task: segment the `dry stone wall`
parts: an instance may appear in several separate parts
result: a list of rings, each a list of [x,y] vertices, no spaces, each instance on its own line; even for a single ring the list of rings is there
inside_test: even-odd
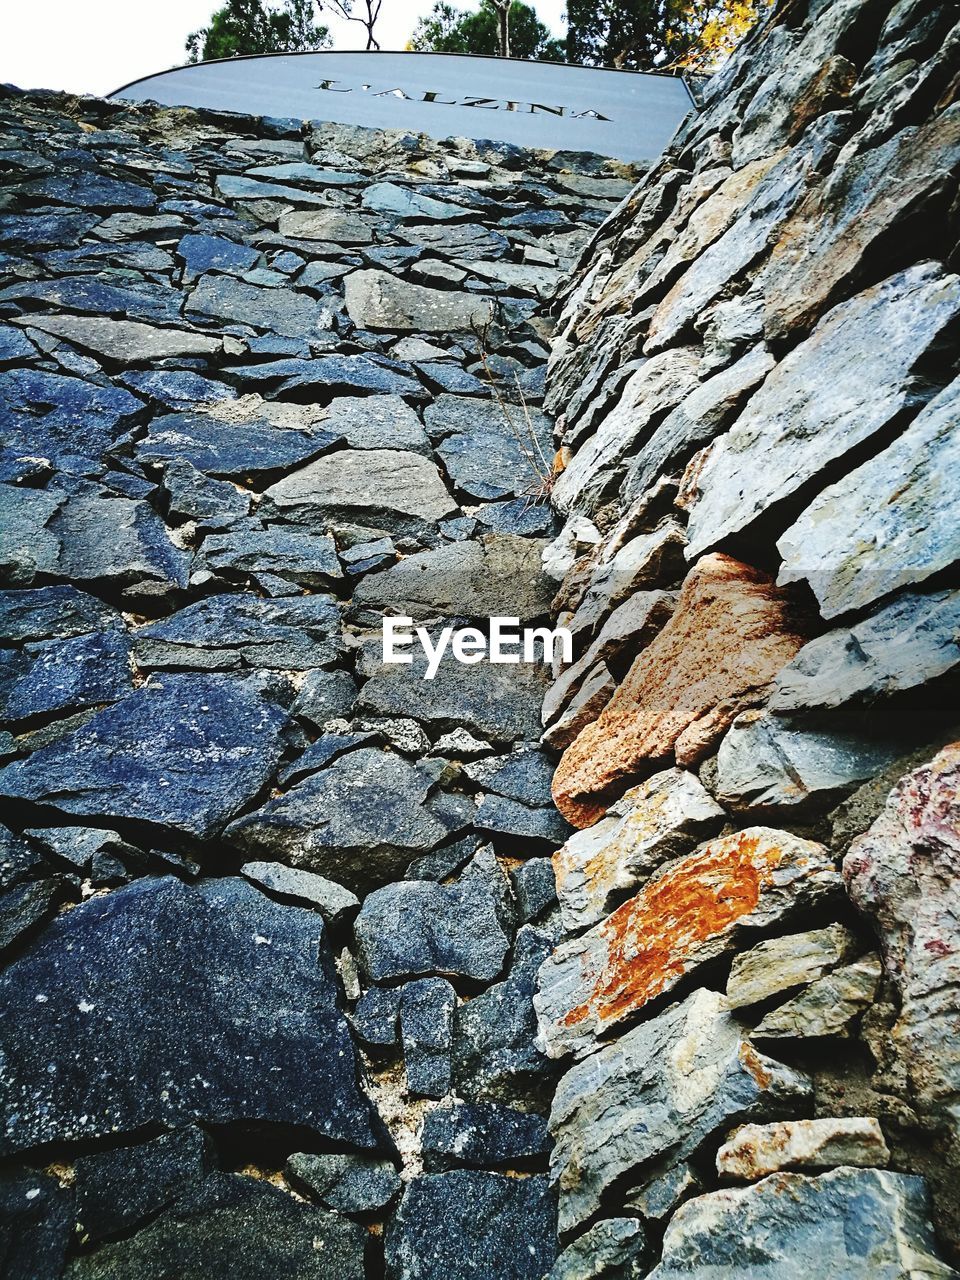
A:
[[[574,662],[556,675],[543,709],[544,742],[561,753],[551,788],[559,811],[578,829],[553,857],[564,939],[540,968],[535,998],[542,1049],[563,1068],[549,1116],[563,1253],[550,1275],[750,1278],[947,1276],[960,1257],[958,898],[958,512],[954,479],[958,445],[960,34],[955,6],[849,0],[783,3],[706,88],[702,106],[586,248],[559,299],[544,408],[557,415],[558,474],[551,497],[566,523],[542,560],[558,587],[554,613],[574,634]]]
[[[428,627],[505,615],[546,622],[553,590],[540,556],[559,526],[542,492],[554,425],[541,409],[550,326],[545,307],[589,238],[636,182],[636,171],[601,159],[473,142],[7,92],[0,102],[0,424],[3,432],[0,624],[3,697],[0,1094],[0,1271],[7,1280],[209,1276],[541,1280],[559,1252],[546,1120],[558,1067],[536,1044],[533,981],[560,933],[550,855],[572,830],[550,802],[552,763],[538,744],[546,667],[444,664],[429,684],[423,668],[381,662],[382,614],[409,614]]]

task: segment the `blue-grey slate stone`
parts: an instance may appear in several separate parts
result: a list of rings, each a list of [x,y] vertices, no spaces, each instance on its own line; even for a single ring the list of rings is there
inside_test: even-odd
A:
[[[230,366],[223,372],[245,382],[279,381],[279,392],[296,392],[298,398],[314,388],[321,393],[334,392],[345,394],[353,392],[404,396],[416,400],[426,399],[427,395],[421,383],[395,365],[386,365],[365,355],[344,355],[334,354],[307,360],[281,360],[262,365]]]
[[[33,300],[46,303],[60,310],[150,321],[165,321],[175,323],[180,319],[182,296],[178,290],[146,282],[133,287],[118,287],[89,276],[64,277],[54,280],[24,282],[9,286],[0,292],[0,302]]]
[[[345,918],[354,914],[359,906],[359,900],[349,890],[315,873],[291,868],[278,863],[252,862],[241,866],[241,875],[282,901],[291,901],[317,909],[328,925],[335,926]]]
[[[6,721],[15,722],[56,714],[65,715],[85,707],[115,702],[131,691],[130,642],[124,631],[113,629],[75,637],[29,643],[13,660],[0,658],[0,713]]]
[[[648,1273],[651,1246],[641,1221],[634,1217],[615,1217],[601,1219],[583,1235],[574,1240],[560,1255],[544,1280],[637,1280]]]
[[[241,491],[229,482],[217,480],[205,475],[184,459],[175,459],[164,466],[163,487],[169,497],[168,515],[174,520],[188,520],[200,523],[207,531],[225,528],[249,515],[251,503],[250,495]]]
[[[75,246],[97,223],[98,219],[94,216],[75,212],[69,213],[48,211],[31,214],[5,216],[0,225],[0,245],[11,247],[42,248],[61,246]]]
[[[210,415],[198,413],[183,413],[157,417],[149,425],[146,437],[136,446],[136,457],[142,464],[161,463],[184,460],[205,474],[220,478],[246,479],[269,475],[301,465],[328,451],[338,442],[338,437],[320,429],[308,430],[273,427],[266,419],[243,422],[227,422]]]
[[[67,1251],[73,1235],[74,1225],[73,1192],[60,1187],[58,1178],[37,1171],[13,1169],[0,1174],[0,1256],[3,1260],[3,1280],[54,1280],[61,1275]]]
[[[424,978],[407,984],[403,987],[399,1007],[400,1030],[408,1094],[439,1099],[449,1091],[451,1080],[451,1063],[450,1058],[453,1018],[456,1002],[456,994],[451,984],[442,978]]]
[[[257,250],[229,239],[204,233],[192,233],[183,237],[177,246],[177,257],[183,261],[183,283],[191,283],[208,271],[216,271],[238,276],[255,266],[261,256]]]
[[[132,1230],[176,1199],[198,1186],[214,1168],[212,1144],[204,1132],[192,1125],[139,1145],[100,1152],[80,1158],[74,1165],[74,1186],[76,1198],[76,1214],[84,1239],[92,1243]]]
[[[68,896],[67,883],[62,877],[53,877],[38,881],[25,881],[0,894],[0,953],[6,953],[32,933],[52,916],[62,901]]]
[[[43,859],[37,850],[20,836],[15,834],[4,826],[0,826],[0,889],[6,889],[43,869]]]
[[[357,696],[357,686],[351,675],[343,670],[325,671],[315,670],[308,673],[291,708],[291,714],[321,729],[330,720],[348,717],[352,712]]]
[[[0,485],[0,507],[3,511],[3,520],[0,524],[0,582],[15,586],[29,586],[37,575],[50,575],[56,572],[61,550],[60,538],[51,530],[50,524],[65,501],[63,494],[16,487],[12,485]]]
[[[453,1052],[454,1082],[459,1095],[471,1101],[542,1102],[548,1097],[556,1067],[536,1046],[537,1022],[532,1002],[539,968],[556,943],[554,937],[544,930],[525,925],[518,931],[512,963],[505,979],[459,1007],[456,1012]]]
[[[173,543],[163,522],[145,501],[114,495],[97,485],[84,485],[71,494],[52,519],[51,530],[61,543],[57,564],[57,575],[79,582],[102,583],[129,590],[131,594],[163,595],[187,585],[189,556]]]
[[[134,633],[138,664],[143,667],[224,670],[244,667],[265,670],[304,670],[334,661],[341,651],[338,607],[331,597],[322,594],[270,600],[246,594],[223,593],[203,599],[155,623],[148,624]]]
[[[405,880],[382,888],[367,896],[354,928],[359,964],[372,983],[433,974],[484,982],[498,977],[510,945],[508,881],[490,850],[479,852],[455,882],[446,886],[430,881]]]
[[[110,830],[70,825],[61,827],[29,828],[24,833],[30,841],[42,850],[51,864],[72,872],[85,873],[98,855],[103,859],[110,858],[116,861],[129,859],[142,861],[142,854]]]
[[[351,1153],[321,1154],[295,1153],[287,1160],[285,1172],[292,1183],[304,1189],[329,1209],[348,1214],[369,1214],[386,1208],[399,1193],[402,1183],[392,1163],[387,1159]]]
[[[94,1252],[77,1257],[69,1264],[63,1280],[170,1280],[208,1280],[215,1276],[230,1276],[232,1280],[270,1280],[295,1276],[300,1280],[364,1280],[365,1228],[336,1214],[306,1205],[265,1181],[234,1174],[213,1173],[195,1190],[166,1208],[153,1222],[131,1237],[104,1244]]]
[[[270,525],[265,529],[252,520],[233,525],[227,533],[210,535],[205,539],[194,568],[207,568],[232,580],[258,574],[270,574],[305,587],[321,588],[343,575],[333,538],[329,534],[312,533],[279,525]]]
[[[14,644],[54,637],[66,638],[123,624],[120,616],[115,610],[97,598],[67,584],[21,590],[0,592],[0,644]]]
[[[476,520],[493,531],[521,536],[540,536],[553,532],[556,521],[549,504],[546,500],[535,501],[535,494],[506,501],[481,504],[476,513]]]
[[[38,355],[38,350],[22,331],[10,325],[0,324],[0,365],[15,364],[34,358]]]
[[[224,275],[207,274],[200,278],[185,304],[185,313],[239,323],[293,337],[309,336],[320,330],[320,312],[317,302],[307,294],[288,289],[260,288]]]
[[[47,457],[55,464],[71,456],[99,461],[123,436],[136,416],[144,410],[144,403],[130,392],[118,387],[96,385],[82,379],[30,368],[0,372],[0,424],[6,448],[16,454]]]
[[[571,833],[571,828],[553,806],[534,807],[494,794],[489,794],[483,798],[476,814],[476,824],[482,830],[496,835],[557,845],[562,844]]]
[[[385,1234],[386,1280],[541,1280],[557,1256],[556,1209],[546,1176],[537,1175],[521,1179],[469,1169],[419,1176],[409,1183],[403,1199]]]
[[[325,733],[309,745],[299,757],[283,769],[278,776],[278,782],[283,786],[292,785],[300,781],[309,774],[315,772],[346,752],[367,745],[375,745],[379,739],[377,734],[369,732],[355,733]]]
[[[399,1043],[399,1019],[402,988],[397,987],[389,988],[371,987],[360,998],[351,1016],[351,1023],[357,1035],[364,1044],[373,1049],[394,1049]]]
[[[317,913],[275,903],[241,879],[205,880],[192,887],[167,877],[139,880],[58,917],[0,976],[6,1017],[0,1035],[6,1065],[0,1087],[4,1124],[0,1147],[5,1155],[51,1142],[79,1141],[198,1121],[219,1125],[257,1122],[297,1128],[356,1149],[381,1147],[386,1133],[357,1081],[357,1063],[345,1021],[338,1008],[335,973]]]
[[[117,703],[98,711],[89,721],[57,741],[0,770],[0,796],[34,802],[80,818],[133,821],[179,832],[202,840],[214,836],[234,814],[257,795],[271,775],[283,749],[280,735],[287,716],[268,696],[262,680],[193,674],[159,676]]]
[[[28,183],[21,187],[21,196],[32,201],[48,201],[81,209],[108,210],[151,210],[157,203],[157,196],[147,187],[91,173],[63,176],[51,176]]]
[[[551,858],[544,857],[528,859],[509,874],[517,908],[517,916],[520,923],[528,923],[557,904],[556,880]]]
[[[235,821],[225,835],[248,856],[278,861],[315,870],[356,891],[380,885],[400,875],[413,856],[431,850],[449,838],[449,825],[434,814],[427,799],[431,780],[399,756],[370,748],[360,748],[341,756],[260,809]]]
[[[157,401],[172,410],[187,410],[198,404],[236,398],[236,390],[229,385],[187,370],[153,370],[133,370],[121,375],[119,380],[138,394]]]
[[[500,1168],[520,1169],[545,1162],[552,1148],[546,1120],[540,1115],[490,1103],[469,1103],[454,1101],[428,1112],[424,1119],[422,1134],[422,1146],[425,1168],[432,1171],[458,1166],[493,1169]]]

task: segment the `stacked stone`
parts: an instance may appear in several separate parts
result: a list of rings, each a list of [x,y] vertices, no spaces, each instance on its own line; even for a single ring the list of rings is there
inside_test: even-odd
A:
[[[383,612],[408,614],[427,627],[504,615],[546,621],[552,592],[539,564],[556,522],[547,502],[553,423],[540,409],[550,328],[544,310],[561,277],[638,176],[617,162],[483,143],[7,92],[0,104],[0,400],[4,435],[0,615],[4,719],[0,788],[6,807],[0,879],[3,1273],[12,1278],[372,1276],[540,1280],[558,1253],[546,1118],[557,1068],[535,1045],[534,976],[561,933],[549,857],[571,830],[550,802],[552,766],[538,744],[545,668],[448,664],[426,685],[422,662],[391,667],[380,660]]]
[[[956,214],[960,160],[956,9],[949,5],[828,0],[782,6],[707,86],[703,106],[586,248],[561,297],[544,404],[556,421],[564,468],[551,493],[566,524],[543,558],[558,585],[555,614],[574,634],[574,663],[556,674],[543,708],[544,742],[563,752],[552,786],[558,809],[578,830],[553,857],[565,938],[540,968],[536,1003],[543,1049],[564,1066],[549,1118],[564,1252],[550,1276],[787,1278],[819,1271],[840,1279],[954,1274],[941,1257],[960,1258],[959,999],[960,753],[956,678],[960,664],[957,335],[960,325]]]

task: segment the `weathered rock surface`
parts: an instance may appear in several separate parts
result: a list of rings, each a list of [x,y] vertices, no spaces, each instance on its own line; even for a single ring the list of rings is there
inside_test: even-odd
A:
[[[449,1092],[451,1081],[451,1052],[454,1016],[457,1003],[456,994],[451,984],[443,978],[433,977],[409,982],[402,988],[399,1003],[399,1030],[403,1049],[407,1091],[414,1096],[440,1099]]]
[[[168,675],[155,679],[117,703],[98,712],[88,723],[0,772],[0,793],[10,799],[27,800],[75,817],[133,821],[203,839],[218,833],[236,812],[255,797],[267,781],[282,751],[280,733],[287,717],[260,682],[222,676]]]
[[[546,1177],[509,1178],[493,1173],[460,1170],[417,1177],[409,1185],[385,1236],[386,1273],[390,1280],[458,1280],[469,1277],[479,1280],[540,1280],[556,1256],[556,1212]]]
[[[668,866],[610,917],[580,937],[562,944],[540,970],[537,1010],[545,1050],[554,1057],[591,1048],[595,1038],[612,1031],[699,966],[733,948],[739,930],[773,925],[834,895],[841,884],[827,851],[821,845],[767,828],[758,827],[714,840]]]
[[[960,1084],[960,1065],[956,1039],[957,1011],[954,988],[957,977],[957,859],[960,854],[960,809],[957,784],[960,749],[955,743],[939,753],[931,762],[902,778],[889,795],[885,809],[868,831],[853,842],[844,862],[844,876],[852,898],[880,933],[886,970],[900,991],[902,1006],[892,1042],[906,1069],[919,1106],[945,1114],[954,1132],[953,1109]]]
[[[301,1128],[364,1149],[383,1144],[380,1125],[357,1083],[357,1067],[345,1021],[338,1009],[333,967],[325,948],[316,949],[323,929],[314,913],[276,905],[241,880],[208,881],[191,888],[170,878],[141,880],[60,916],[1,976],[5,1006],[3,1062],[0,1089],[4,1106],[3,1150],[9,1154],[53,1142],[70,1142],[198,1120],[218,1125],[262,1121]],[[291,1092],[287,1072],[295,1061],[298,1088]],[[236,1071],[236,1055],[247,1053],[244,1072]],[[118,1059],[131,1064],[121,1075],[112,1066]],[[197,982],[197,959],[203,955],[203,982]]]
[[[829,463],[875,435],[902,410],[916,405],[923,391],[911,377],[914,366],[960,310],[960,279],[943,273],[936,264],[926,263],[895,275],[827,313],[807,340],[796,347],[769,376],[729,433],[717,445],[698,480],[702,497],[691,513],[689,529],[691,557],[748,528],[758,518],[797,493]]]
[[[817,1266],[836,1280],[899,1280],[914,1273],[945,1280],[956,1273],[939,1261],[928,1217],[927,1199],[921,1179],[878,1170],[839,1169],[815,1179],[791,1173],[777,1174],[751,1187],[716,1191],[683,1205],[667,1227],[661,1261],[650,1274],[651,1280],[672,1280],[721,1267],[730,1280],[793,1280],[809,1275],[810,1259],[817,1258]]]
[[[956,636],[960,620],[960,592],[941,591],[925,595],[910,593],[899,596],[864,619],[809,641],[776,676],[769,709],[780,715],[798,711],[825,711],[851,704],[857,705],[916,688],[950,672],[960,660]]]
[[[492,303],[485,298],[449,290],[437,290],[409,283],[385,272],[373,270],[352,272],[345,280],[346,307],[352,320],[359,328],[400,332],[428,332],[445,333],[458,330],[482,329],[492,318]]]
[[[812,982],[854,957],[858,950],[856,938],[842,925],[830,925],[825,928],[763,941],[734,957],[726,988],[726,1005],[734,1009],[757,1004]]]
[[[262,887],[282,901],[288,900],[317,907],[326,924],[335,925],[352,914],[360,907],[359,899],[347,889],[317,874],[284,866],[278,863],[260,862],[250,862],[241,866],[241,874],[253,883]]]
[[[222,340],[184,329],[162,328],[138,322],[94,317],[64,315],[60,316],[30,316],[31,327],[64,339],[107,360],[126,365],[166,358],[219,354],[223,348]]]
[[[759,1040],[815,1040],[834,1037],[849,1038],[852,1026],[870,1006],[876,995],[881,975],[879,958],[869,955],[852,964],[837,968],[815,980],[807,989],[767,1014],[753,1030],[752,1035]]]
[[[303,1187],[327,1208],[344,1213],[368,1213],[385,1208],[397,1196],[402,1184],[391,1161],[365,1154],[345,1153],[320,1155],[296,1153],[287,1160],[286,1171],[293,1182]]]
[[[646,880],[663,863],[688,851],[697,841],[717,831],[726,817],[694,775],[677,769],[660,772],[627,792],[596,825],[570,837],[564,846],[552,856],[564,927],[572,931],[602,920],[619,901]]]
[[[554,797],[563,815],[577,826],[587,826],[603,813],[604,802],[618,797],[641,770],[673,753],[681,766],[693,763],[704,756],[739,711],[763,699],[775,674],[799,651],[804,640],[787,601],[764,574],[725,556],[713,555],[699,562],[686,579],[674,614],[639,657],[595,724],[587,727],[563,756],[554,780]]]
[[[425,1167],[430,1171],[455,1166],[482,1168],[522,1168],[545,1160],[552,1146],[544,1116],[490,1103],[450,1102],[432,1110],[425,1117],[421,1136]]]
[[[914,586],[953,564],[960,554],[956,533],[958,518],[954,493],[944,479],[956,471],[960,445],[955,427],[960,409],[960,380],[956,380],[929,403],[895,442],[841,480],[822,491],[792,527],[777,541],[783,560],[778,582],[808,580],[826,619],[861,608],[905,586]]]
[[[435,974],[487,982],[499,975],[510,943],[508,883],[491,851],[478,853],[458,879],[447,886],[423,881],[404,881],[381,889],[366,897],[354,929],[359,963],[372,982]]]
[[[851,731],[825,731],[788,724],[776,716],[754,711],[742,713],[733,723],[721,743],[717,758],[717,797],[723,804],[737,811],[765,812],[822,810],[835,803],[858,784],[870,778],[904,753],[909,740]]]
[[[741,1181],[755,1181],[770,1174],[787,1170],[829,1168],[837,1166],[886,1167],[890,1154],[877,1119],[853,1117],[782,1121],[765,1125],[749,1124],[739,1128],[717,1152],[717,1171],[725,1178]]]
[[[651,1248],[641,1221],[635,1217],[603,1218],[565,1249],[555,1262],[546,1280],[621,1280],[626,1280],[646,1274]]]
[[[225,836],[245,853],[266,860],[282,860],[294,867],[317,871],[352,889],[366,888],[389,881],[401,872],[415,854],[426,852],[442,842],[449,830],[425,803],[432,780],[402,759],[370,747],[348,752],[228,828]]]
[[[550,1127],[555,1142],[550,1175],[560,1194],[559,1227],[565,1233],[589,1221],[600,1207],[605,1191],[630,1176],[647,1181],[660,1160],[679,1161],[694,1152],[712,1136],[748,1119],[761,1119],[803,1106],[811,1089],[806,1077],[759,1054],[741,1039],[741,1033],[716,993],[701,989],[572,1068],[560,1081],[552,1104]]]
[[[307,1280],[328,1280],[333,1274],[346,1280],[364,1280],[364,1228],[339,1216],[304,1204],[265,1182],[235,1174],[213,1174],[195,1191],[165,1210],[157,1219],[134,1237],[107,1244],[91,1254],[74,1259],[65,1274],[71,1280],[123,1280],[134,1273],[145,1280],[162,1280],[173,1273],[185,1280],[202,1280],[224,1268],[239,1280],[268,1280],[279,1275],[298,1275]]]

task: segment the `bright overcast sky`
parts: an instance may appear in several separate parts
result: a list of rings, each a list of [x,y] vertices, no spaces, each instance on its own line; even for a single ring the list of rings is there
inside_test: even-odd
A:
[[[204,25],[218,5],[217,0],[0,0],[0,81],[26,88],[60,89],[78,93],[106,94],[131,80],[181,64],[185,60],[184,45],[187,34]],[[433,0],[384,0],[376,34],[384,50],[403,49],[419,18],[433,7]],[[365,42],[361,26],[326,18],[338,49],[363,49]],[[531,0],[542,20],[557,34],[563,30],[564,0]],[[475,9],[475,0],[460,0],[456,7]]]

